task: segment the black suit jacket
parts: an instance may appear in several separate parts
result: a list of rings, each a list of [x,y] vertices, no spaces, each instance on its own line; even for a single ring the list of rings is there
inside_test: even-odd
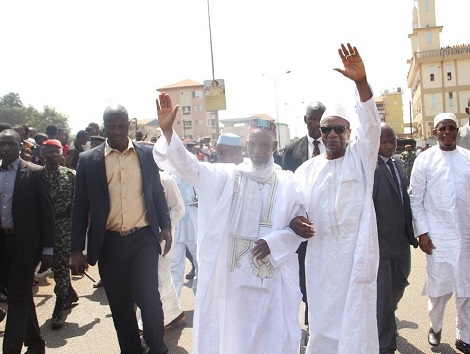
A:
[[[84,250],[88,224],[87,260],[90,265],[94,265],[99,258],[104,239],[109,211],[109,194],[104,157],[105,143],[97,147],[80,154],[76,174],[76,180],[72,211],[71,230],[71,250]],[[152,154],[152,147],[134,144],[140,163],[142,175],[142,185],[147,211],[147,218],[152,231],[158,239],[161,229],[171,226],[168,208],[160,178],[158,169]]]
[[[418,244],[413,232],[412,221],[412,215],[409,196],[407,190],[408,182],[401,162],[396,159],[395,163],[401,182],[403,201],[402,203],[399,191],[392,177],[390,170],[381,157],[378,156],[374,179],[373,198],[376,212],[380,255],[382,257],[392,258],[396,256],[404,244],[410,244],[417,248]]]
[[[298,168],[301,164],[309,159],[308,152],[308,140],[307,136],[305,136],[293,142],[286,146],[283,157],[282,166],[282,170],[289,170],[293,172]]]
[[[25,161],[20,159],[18,170],[16,175],[12,201],[12,214],[15,233],[13,236],[15,240],[15,249],[20,259],[26,263],[38,262],[41,254],[43,247],[53,247],[55,239],[55,218],[54,205],[51,192],[51,186],[48,178],[44,172],[43,167]]]

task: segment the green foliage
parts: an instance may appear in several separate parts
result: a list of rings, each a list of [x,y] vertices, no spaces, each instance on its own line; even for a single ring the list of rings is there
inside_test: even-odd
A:
[[[67,116],[64,115],[58,112],[53,108],[49,106],[44,106],[43,111],[39,111],[35,108],[31,106],[27,107],[24,106],[20,98],[18,93],[9,93],[0,98],[0,122],[4,122],[9,123],[13,126],[17,124],[28,124],[28,126],[36,128],[38,132],[45,132],[45,127],[50,124],[56,124],[59,128],[63,128],[68,134],[70,130]]]

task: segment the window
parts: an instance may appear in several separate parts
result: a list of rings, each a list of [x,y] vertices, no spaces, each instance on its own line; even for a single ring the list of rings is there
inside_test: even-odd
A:
[[[430,81],[434,81],[435,80],[434,73],[434,67],[430,66],[432,67],[429,67],[429,69]]]
[[[195,111],[202,111],[202,105],[195,105],[194,108]]]
[[[212,127],[216,126],[216,120],[215,119],[211,119],[211,126],[214,126]]]
[[[432,36],[430,31],[427,31],[426,34],[426,43],[428,44],[432,44]]]
[[[183,105],[182,110],[183,115],[191,114],[191,107],[189,106],[184,106]]]
[[[185,92],[183,91],[182,90],[180,94],[182,95],[185,95]]]
[[[425,12],[429,12],[429,0],[425,0],[424,3],[424,8]]]
[[[431,105],[432,109],[435,109],[436,107],[436,94],[432,94],[431,97]]]
[[[191,128],[192,126],[192,121],[183,121],[184,125],[184,128]]]
[[[449,92],[448,94],[449,100],[449,107],[453,107],[454,105],[454,97],[453,92]]]
[[[447,79],[448,81],[452,80],[452,66],[449,64],[446,65],[447,71],[446,69],[447,73]]]
[[[196,90],[198,91],[193,91],[192,94],[192,98],[195,99],[202,99],[203,97],[203,92],[200,90]]]
[[[196,126],[202,126],[202,120],[196,120]]]

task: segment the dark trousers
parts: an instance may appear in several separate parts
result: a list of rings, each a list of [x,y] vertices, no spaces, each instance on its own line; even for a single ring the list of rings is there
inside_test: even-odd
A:
[[[307,292],[306,288],[305,267],[305,263],[306,251],[308,242],[302,242],[296,252],[298,254],[299,268],[299,282],[300,288],[302,295],[302,300],[305,304],[304,324],[307,325],[309,324],[308,319],[308,313]]]
[[[394,258],[380,258],[377,280],[377,316],[380,351],[381,354],[392,353],[397,349],[396,338],[396,332],[397,330],[395,316],[395,311],[400,300],[408,283],[407,279],[410,273],[411,258],[410,251],[410,246],[405,246],[402,251],[400,257]]]
[[[121,236],[117,233],[106,232],[104,241],[98,263],[100,275],[106,292],[119,342],[121,353],[128,354],[141,354],[141,346],[134,304],[141,309],[144,331],[144,338],[150,349],[150,354],[166,353],[167,350],[163,340],[164,330],[162,305],[158,288],[158,240],[149,227],[146,227],[126,236]]]
[[[14,234],[6,235],[0,234],[1,242],[1,268],[2,276],[5,281],[8,294],[8,310],[5,331],[3,341],[3,354],[20,354],[24,345],[30,348],[39,349],[44,348],[45,343],[41,336],[32,291],[32,287],[35,269],[37,264],[33,263],[26,263],[22,261],[16,252],[14,238]]]

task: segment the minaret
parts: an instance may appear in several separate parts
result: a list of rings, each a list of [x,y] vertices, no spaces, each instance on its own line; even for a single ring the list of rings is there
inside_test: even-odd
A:
[[[413,21],[412,23],[413,33],[409,35],[411,42],[413,52],[422,52],[440,49],[440,33],[443,27],[441,26],[436,26],[435,4],[435,0],[415,0],[415,5],[413,11]]]

